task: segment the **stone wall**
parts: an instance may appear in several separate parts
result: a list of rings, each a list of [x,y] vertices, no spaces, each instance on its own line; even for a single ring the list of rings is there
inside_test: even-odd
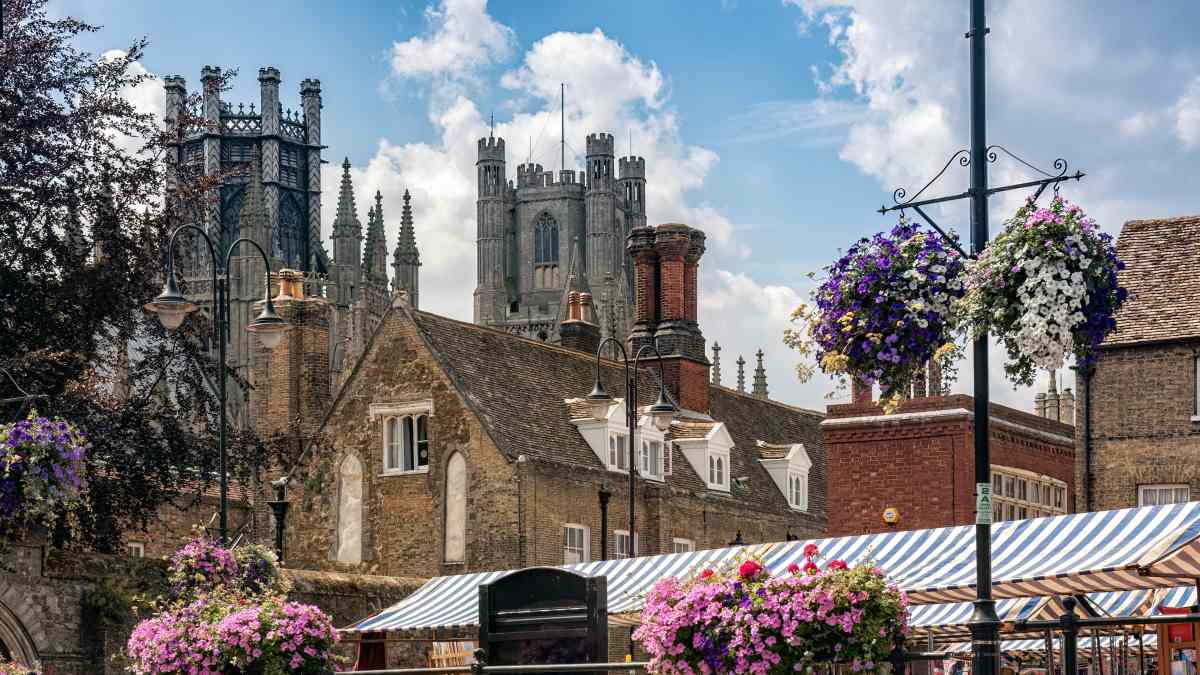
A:
[[[1088,386],[1083,377],[1077,377],[1079,394],[1076,399],[1078,451],[1076,467],[1077,485],[1077,509],[1102,510],[1138,506],[1138,486],[1153,484],[1188,484],[1193,500],[1200,495],[1200,421],[1195,418],[1197,389],[1195,359],[1200,350],[1200,340],[1105,348],[1100,351],[1090,385],[1091,459],[1086,458]],[[1091,491],[1090,505],[1085,492],[1088,483],[1083,472],[1088,463]]]
[[[55,551],[33,546],[17,546],[5,559],[10,572],[0,574],[0,637],[9,651],[19,654],[30,652],[42,663],[46,675],[87,675],[126,673],[123,655],[128,636],[138,619],[129,611],[128,598],[136,593],[148,598],[159,597],[166,591],[166,563],[160,560]],[[421,580],[285,570],[293,586],[291,599],[316,605],[331,615],[336,626],[347,626],[403,599],[422,584]],[[353,657],[354,643],[342,646],[342,654]]]
[[[974,433],[972,396],[952,395],[907,400],[895,414],[885,415],[873,402],[829,406],[829,417],[823,425],[828,465],[829,536],[853,535],[888,530],[881,513],[890,506],[900,511],[899,529],[924,529],[974,523]],[[1074,487],[1074,429],[1069,425],[993,404],[989,430],[992,465],[1023,469],[1066,482],[1069,495]]]

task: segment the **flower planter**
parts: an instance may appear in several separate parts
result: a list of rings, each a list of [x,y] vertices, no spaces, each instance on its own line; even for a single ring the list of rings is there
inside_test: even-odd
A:
[[[969,263],[966,278],[967,293],[961,302],[963,316],[977,333],[987,331],[1001,340],[1007,352],[1006,373],[1015,384],[1031,385],[1038,369],[1057,370],[1073,355],[1081,366],[1091,362],[1095,349],[1115,326],[1115,315],[1128,293],[1118,285],[1117,272],[1124,267],[1116,255],[1111,236],[1101,230],[1080,208],[1056,196],[1047,208],[1040,208],[1030,199],[1006,223],[1004,229],[975,260]]]

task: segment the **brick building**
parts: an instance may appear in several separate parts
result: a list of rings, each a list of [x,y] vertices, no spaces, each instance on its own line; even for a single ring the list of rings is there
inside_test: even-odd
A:
[[[332,403],[322,399],[327,369],[304,364],[324,361],[330,308],[323,298],[303,298],[299,284],[275,305],[294,327],[263,364],[255,416],[268,432],[291,429],[317,440],[292,481],[287,558],[289,565],[391,575],[426,576],[620,556],[629,552],[627,445],[623,400],[618,398],[597,416],[583,399],[592,387],[599,335],[589,294],[570,293],[560,346],[415,310],[398,294]],[[682,225],[635,228],[628,241],[634,261],[638,304],[631,346],[656,341],[664,356],[665,385],[681,409],[666,433],[657,431],[643,415],[633,458],[640,472],[636,494],[638,525],[632,547],[644,554],[724,546],[739,538],[747,543],[819,535],[826,531],[825,460],[819,425],[823,415],[711,384],[696,312],[697,265],[703,250],[704,234]],[[605,388],[616,398],[625,390],[620,364],[604,358],[600,370]],[[657,373],[645,368],[639,374],[639,405],[649,404],[657,394]]]
[[[899,529],[935,528],[974,523],[974,397],[963,395],[939,395],[910,398],[895,412],[885,415],[867,387],[855,387],[852,403],[828,406],[828,416],[821,424],[828,465],[829,536],[840,536]],[[1070,512],[1074,486],[1074,428],[1066,423],[992,403],[989,423],[995,520],[1006,520]],[[900,520],[891,525],[884,522],[884,511],[893,508]],[[940,383],[934,382],[924,391],[940,391]]]
[[[1127,264],[1117,277],[1131,295],[1117,315],[1117,328],[1102,345],[1092,371],[1077,376],[1077,509],[1102,510],[1191,500],[1200,494],[1200,311],[1200,216],[1126,222],[1117,243],[1118,256]]]

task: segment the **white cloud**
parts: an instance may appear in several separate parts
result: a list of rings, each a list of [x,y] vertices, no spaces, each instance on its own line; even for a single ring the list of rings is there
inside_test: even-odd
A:
[[[1200,76],[1191,82],[1186,91],[1173,107],[1174,127],[1175,133],[1188,149],[1200,144]]]
[[[1200,144],[1200,81],[1195,50],[1184,40],[1164,40],[1178,18],[1119,3],[1102,6],[1055,0],[1032,3],[998,1],[989,3],[987,50],[988,142],[1001,144],[1036,165],[1048,168],[1057,156],[1089,174],[1083,182],[1064,184],[1063,195],[1081,204],[1106,229],[1116,234],[1125,220],[1195,212],[1194,191],[1188,179],[1200,168],[1180,150]],[[826,37],[839,56],[819,77],[821,95],[864,104],[873,116],[852,124],[839,156],[878,180],[885,195],[901,185],[911,194],[935,174],[954,152],[969,145],[969,42],[962,37],[970,22],[965,4],[940,0],[784,0],[798,8],[808,37]],[[1000,369],[1003,355],[996,346],[991,355],[992,398],[1028,409],[1033,392],[1011,390]],[[991,185],[1024,181],[1037,176],[1015,161],[1003,156],[988,168]],[[969,170],[954,165],[923,197],[951,194],[966,189]],[[996,231],[1025,195],[1011,191],[991,200],[992,230]],[[965,234],[966,205],[961,203],[930,211],[935,218]],[[970,386],[970,372],[963,372],[961,388]]]
[[[507,139],[508,177],[515,178],[516,165],[526,161],[532,145],[533,160],[551,170],[559,169],[559,86],[566,82],[566,168],[579,170],[582,165],[586,134],[605,131],[615,135],[618,156],[632,152],[646,159],[648,222],[683,222],[706,231],[711,246],[735,258],[747,258],[751,252],[733,236],[734,224],[716,207],[695,197],[720,158],[710,149],[683,142],[676,113],[670,105],[668,81],[655,63],[644,61],[598,29],[585,33],[558,32],[542,37],[515,59],[509,60],[512,31],[488,16],[484,2],[447,2],[426,11],[429,33],[393,45],[393,78],[434,94],[428,101],[428,117],[438,136],[429,143],[400,143],[381,138],[374,155],[365,165],[352,168],[360,217],[363,221],[377,189],[382,192],[389,247],[395,243],[404,188],[411,191],[417,239],[422,253],[421,300],[422,308],[469,320],[475,280],[475,183],[476,139],[487,135],[490,127],[472,93],[498,84],[515,103],[510,119],[496,121],[495,135]],[[323,185],[336,186],[340,180],[340,161],[323,168]],[[336,208],[336,194],[327,193],[323,203],[323,222],[332,222]],[[492,80],[492,69],[498,66],[508,69]]]
[[[125,87],[120,92],[121,97],[131,103],[137,112],[151,115],[156,123],[160,124],[165,115],[165,103],[162,86],[158,79],[139,62],[135,61],[129,65],[128,73],[132,76],[150,76],[137,85]],[[137,139],[127,136],[122,136],[116,139],[117,144],[129,153],[137,153],[144,144],[144,139]],[[103,53],[100,58],[103,63],[123,58],[127,55],[126,51],[114,49]]]
[[[865,105],[851,101],[820,99],[803,101],[770,101],[752,105],[745,112],[730,118],[727,136],[720,142],[724,144],[774,141],[786,138],[801,145],[817,146],[844,142],[848,126],[864,122],[870,114]]]
[[[764,367],[768,377],[768,389],[772,398],[811,407],[821,407],[824,395],[832,389],[832,380],[819,374],[806,383],[800,383],[795,374],[797,354],[783,345],[782,336],[789,323],[790,314],[802,302],[802,291],[789,286],[777,285],[761,285],[746,273],[717,269],[701,275],[700,323],[710,349],[715,342],[721,345],[722,385],[732,388],[736,387],[737,370],[736,361],[739,355],[746,359],[745,378],[747,392],[751,388],[755,363],[755,352],[761,348],[764,352]]]
[[[516,39],[513,30],[497,22],[486,11],[486,0],[444,0],[440,7],[429,6],[425,11],[425,19],[433,29],[429,35],[415,37],[394,44],[391,50],[391,67],[394,75],[406,77],[432,77],[447,81],[456,81],[469,76],[477,69],[506,59],[511,55]]]

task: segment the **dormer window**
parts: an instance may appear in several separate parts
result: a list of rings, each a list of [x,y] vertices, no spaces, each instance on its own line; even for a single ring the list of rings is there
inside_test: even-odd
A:
[[[641,443],[641,451],[639,459],[639,470],[645,477],[662,480],[664,475],[664,450],[665,444],[662,440],[642,438]]]
[[[618,432],[609,432],[609,448],[608,469],[615,470],[628,471],[628,463],[627,434]]]
[[[570,399],[566,401],[572,421],[600,462],[610,471],[624,473],[629,471],[631,458],[641,477],[661,481],[669,471],[668,459],[665,455],[668,447],[664,433],[656,429],[649,415],[641,415],[634,441],[630,441],[624,401],[616,398],[598,420],[595,413],[590,410],[587,403],[580,399]]]
[[[735,443],[722,422],[684,420],[673,423],[671,429],[672,442],[706,485],[708,489],[726,492],[730,490],[731,475],[733,471],[731,464],[731,452]]]
[[[791,509],[799,511],[807,511],[809,507],[808,500],[808,484],[812,463],[803,445],[798,443],[775,445],[758,441],[757,448],[760,463],[772,478]]]

